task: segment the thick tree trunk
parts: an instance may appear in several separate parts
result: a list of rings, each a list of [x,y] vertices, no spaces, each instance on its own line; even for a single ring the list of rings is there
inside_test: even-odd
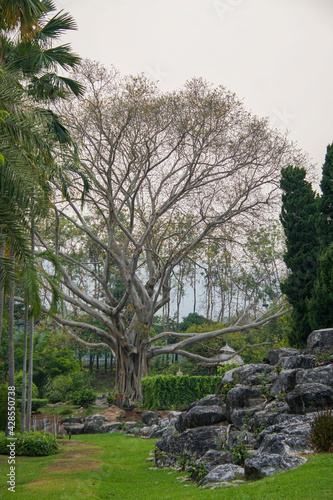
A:
[[[117,344],[116,359],[116,381],[115,390],[124,395],[123,401],[131,403],[134,403],[142,400],[141,379],[146,376],[148,372],[147,365],[147,359],[145,346],[137,339],[136,345],[130,350],[119,343]]]

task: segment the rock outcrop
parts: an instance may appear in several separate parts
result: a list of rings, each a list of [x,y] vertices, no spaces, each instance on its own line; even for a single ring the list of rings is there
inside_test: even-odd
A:
[[[225,373],[222,380],[224,384],[234,384],[225,397],[225,402],[219,397],[212,395],[194,403],[185,411],[172,420],[171,424],[162,434],[162,439],[156,442],[155,459],[158,466],[175,466],[180,457],[186,457],[192,464],[194,459],[196,465],[193,477],[200,477],[200,484],[204,487],[212,486],[239,485],[243,476],[247,479],[258,479],[300,466],[306,462],[304,455],[314,451],[309,439],[311,425],[317,411],[333,406],[333,360],[329,357],[333,350],[333,329],[313,332],[309,337],[307,349],[301,352],[294,349],[284,348],[269,352],[263,364],[245,365],[231,370]],[[323,366],[315,366],[319,361],[318,355]]]

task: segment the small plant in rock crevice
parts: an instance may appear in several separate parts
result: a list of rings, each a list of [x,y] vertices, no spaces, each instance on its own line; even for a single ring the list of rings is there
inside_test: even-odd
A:
[[[244,465],[245,460],[250,457],[250,455],[247,450],[246,445],[244,441],[242,441],[238,443],[231,447],[227,445],[226,447],[225,445],[225,450],[229,451],[231,454],[233,458],[234,463],[237,465]]]
[[[333,408],[328,408],[328,409],[317,412],[313,420],[310,424],[311,429],[309,439],[310,443],[313,445],[318,452],[326,452],[333,453]]]

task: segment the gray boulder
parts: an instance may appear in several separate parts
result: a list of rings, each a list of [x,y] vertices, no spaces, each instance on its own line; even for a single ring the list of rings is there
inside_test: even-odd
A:
[[[293,413],[298,414],[303,414],[316,411],[316,410],[329,407],[333,405],[333,389],[326,385],[318,383],[306,383],[297,385],[294,390],[287,394],[286,393],[285,399]]]
[[[149,426],[150,425],[157,424],[161,417],[160,416],[158,413],[151,411],[147,411],[142,413],[141,418],[142,423]]]
[[[271,476],[279,472],[284,471],[298,467],[306,462],[305,458],[291,456],[291,457],[286,456],[282,456],[278,454],[270,454],[272,455],[265,454],[265,455],[249,458],[245,460],[244,467],[245,474],[246,478],[250,480],[254,480],[261,479],[268,476]]]
[[[319,330],[312,332],[309,336],[307,340],[307,347],[312,350],[318,348],[332,348],[333,346],[333,329],[322,329],[324,330]]]
[[[188,408],[187,411],[197,406],[223,406],[223,398],[222,396],[208,395],[207,396],[195,402],[191,403]]]
[[[266,434],[258,451],[259,455],[272,454],[277,454],[285,456],[285,455],[289,456],[301,453],[310,453],[313,451],[313,447],[309,444],[308,437],[307,433],[296,435],[290,435],[283,433],[278,434]]]
[[[277,436],[275,440],[286,441],[286,446],[281,447],[281,453],[285,453],[288,449],[291,450],[287,453],[300,453],[298,452],[308,453],[312,451],[312,448],[309,443],[308,438],[310,431],[310,424],[315,414],[302,415],[281,415],[277,416],[275,424],[264,429],[259,435],[254,444],[254,449],[259,449],[260,453],[264,453],[269,447],[274,445],[274,436]]]
[[[117,432],[121,430],[121,425],[119,422],[116,422],[112,423],[107,423],[101,426],[100,432],[105,433],[110,433]]]
[[[232,464],[226,464],[222,465],[219,465],[211,470],[200,482],[199,485],[204,485],[210,483],[214,483],[226,481],[231,481],[236,479],[240,479],[244,478],[244,470],[242,467]]]
[[[230,420],[234,425],[240,429],[246,429],[248,426],[249,422],[255,414],[261,410],[262,406],[258,407],[241,409],[236,409],[232,410],[230,418]]]
[[[81,417],[66,417],[61,419],[61,423],[64,425],[65,424],[73,425],[71,424],[79,424],[83,423],[83,420],[85,420]]]
[[[245,443],[249,445],[253,443],[255,439],[255,434],[246,430],[238,431],[240,430],[236,431],[232,431],[229,433],[227,443],[228,447],[233,448],[237,445],[243,443]]]
[[[75,435],[82,434],[84,433],[84,424],[75,424],[71,425],[65,425],[64,427],[67,433]]]
[[[256,431],[264,426],[266,428],[276,423],[278,419],[281,414],[286,414],[290,412],[290,408],[285,402],[275,401],[266,405],[264,409],[253,413],[253,417],[249,421],[248,426],[252,431]]]
[[[254,385],[260,385],[262,382],[262,377],[265,376],[265,380],[273,382],[277,377],[276,373],[272,373],[275,367],[265,364],[251,364],[247,365],[244,365],[234,369],[230,370],[223,375],[222,381],[224,384],[231,383],[236,380],[239,384]]]
[[[228,451],[224,451],[214,450],[210,449],[199,459],[195,462],[198,467],[202,462],[208,472],[209,472],[217,466],[229,463],[230,465],[233,461],[232,454]],[[193,476],[195,480],[195,472]]]
[[[219,423],[226,420],[226,416],[225,405],[223,409],[221,406],[195,406],[188,411],[181,420],[183,426],[182,431],[188,428],[193,428],[198,427],[207,426]]]
[[[262,409],[264,405],[264,401],[261,397],[261,391],[257,388],[252,387],[248,387],[241,385],[237,385],[228,392],[226,399],[226,414],[227,418],[231,423],[232,419],[232,414],[234,410],[242,409],[246,408],[248,411],[252,408]]]
[[[298,354],[300,352],[296,349],[290,348],[281,348],[276,350],[268,351],[267,355],[264,359],[264,362],[266,362],[271,365],[280,365],[280,361],[283,357],[288,356],[294,356]]]
[[[282,368],[287,369],[295,369],[297,368],[310,369],[315,367],[316,356],[312,355],[300,354],[296,356],[287,356],[280,359],[279,364]]]
[[[211,426],[207,427],[200,427],[187,430],[180,434],[174,433],[156,442],[155,451],[155,460],[158,466],[162,466],[166,464],[170,465],[174,465],[176,456],[182,456],[186,454],[193,458],[194,454],[198,458],[202,457],[208,450],[213,449],[217,450],[221,448],[221,444],[226,441],[226,427],[222,426]]]
[[[273,384],[270,391],[270,395],[274,397],[285,392],[291,392],[295,388],[296,384],[296,378],[297,372],[301,369],[283,369],[280,373],[277,379]]]
[[[88,433],[92,434],[97,433],[101,433],[103,425],[109,420],[104,415],[96,414],[87,418],[84,424],[84,433]]]
[[[314,383],[318,383],[329,386],[333,386],[333,365],[326,365],[328,366],[323,366],[311,369],[312,370],[301,370],[297,372],[296,377],[296,384]]]

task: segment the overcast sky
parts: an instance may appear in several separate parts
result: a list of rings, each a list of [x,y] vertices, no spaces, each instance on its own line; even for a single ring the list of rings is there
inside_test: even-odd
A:
[[[246,108],[261,117],[268,116],[274,126],[291,131],[289,137],[308,153],[317,165],[319,175],[324,161],[327,144],[333,143],[333,0],[94,0],[57,0],[57,7],[69,12],[77,22],[78,30],[63,38],[62,42],[70,42],[73,48],[81,57],[96,60],[107,66],[113,65],[123,74],[145,73],[153,80],[158,80],[161,90],[179,89],[185,81],[193,77],[202,77],[215,85],[222,85],[236,94],[244,103]]]

